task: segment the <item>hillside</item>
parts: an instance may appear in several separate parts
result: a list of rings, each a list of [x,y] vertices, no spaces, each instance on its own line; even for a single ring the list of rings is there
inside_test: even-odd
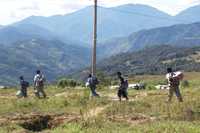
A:
[[[48,30],[38,26],[30,24],[19,24],[21,25],[13,26],[6,26],[0,29],[0,43],[3,44],[8,45],[19,41],[23,41],[25,40],[37,38],[37,39],[41,38],[45,40],[51,40],[56,39],[56,35],[55,35]]]
[[[0,68],[0,85],[11,85],[15,84],[18,80],[19,75],[24,75],[27,80],[32,81],[33,75],[36,69],[40,69],[46,74],[47,80],[51,81],[65,74],[68,74],[85,67],[89,64],[90,57],[89,56],[89,50],[85,48],[78,47],[63,43],[57,40],[48,40],[34,39],[30,39],[32,40],[27,40],[19,42],[14,43],[9,45],[1,45],[0,50],[2,51],[0,54],[0,61],[1,59]]]
[[[104,55],[108,57],[114,55],[121,53],[128,52],[137,51],[142,49],[146,47],[149,47],[157,45],[168,45],[184,47],[190,47],[199,46],[200,44],[200,23],[194,23],[192,24],[185,24],[175,25],[167,27],[164,27],[147,30],[142,30],[138,32],[136,32],[127,37],[119,38],[112,39],[105,42],[101,45],[99,47],[99,56],[100,56]]]
[[[106,73],[110,75],[114,74],[118,71],[122,71],[124,73],[129,75],[136,74],[158,74],[165,73],[167,67],[172,67],[177,70],[192,71],[200,71],[200,47],[187,48],[181,47],[177,47],[171,46],[164,45],[160,46],[156,46],[142,50],[137,52],[133,52],[120,54],[116,56],[111,57],[98,63],[98,68]]]

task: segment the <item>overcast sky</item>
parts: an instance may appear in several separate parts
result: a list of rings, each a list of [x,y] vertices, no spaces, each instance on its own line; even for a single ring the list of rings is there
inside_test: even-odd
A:
[[[32,15],[43,16],[49,16],[57,14],[66,14],[75,11],[84,7],[92,4],[94,0],[0,0],[0,24],[3,25],[9,24],[27,17]],[[200,4],[200,0],[99,0],[99,5],[110,7],[125,4],[131,3],[136,4],[146,4],[157,8],[158,9],[168,13],[169,14],[174,15],[183,10],[191,6],[195,5]]]

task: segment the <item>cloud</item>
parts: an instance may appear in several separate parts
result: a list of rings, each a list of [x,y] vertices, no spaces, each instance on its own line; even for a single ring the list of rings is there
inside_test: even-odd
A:
[[[20,20],[32,15],[43,16],[48,16],[60,14],[62,15],[68,13],[70,13],[77,10],[93,4],[93,0],[0,0],[0,24],[9,24]],[[163,11],[167,12],[171,14],[175,14],[188,7],[193,5],[200,4],[200,0],[98,0],[98,4],[103,6],[110,7],[129,3],[138,4],[147,4],[151,6],[155,7]]]
[[[39,4],[35,2],[33,2],[32,5],[28,6],[24,6],[17,9],[25,11],[28,10],[40,10]]]

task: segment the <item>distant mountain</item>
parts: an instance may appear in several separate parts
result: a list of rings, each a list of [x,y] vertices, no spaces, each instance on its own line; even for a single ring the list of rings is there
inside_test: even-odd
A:
[[[135,31],[143,29],[147,29],[164,26],[173,24],[170,20],[171,16],[156,9],[152,7],[144,5],[140,5],[136,4],[137,5],[127,4],[129,5],[124,5],[116,7],[111,8],[107,8],[99,7],[98,14],[98,41],[104,41],[111,38],[116,37],[126,36]],[[85,8],[71,14],[63,15],[64,16],[59,15],[50,17],[42,17],[32,16],[21,21],[14,25],[23,24],[32,24],[46,29],[60,37],[61,40],[71,40],[81,42],[83,42],[79,45],[85,46],[85,43],[91,42],[92,38],[93,18],[93,8],[94,7],[90,6]],[[161,17],[163,19],[157,19]],[[150,17],[153,15],[155,17]]]
[[[187,9],[183,11],[179,14],[176,16],[175,15],[175,19],[182,21],[183,19],[183,23],[187,24],[190,23],[199,22],[200,20],[200,13],[199,15],[200,11],[200,5],[196,5],[198,6],[194,6]]]
[[[14,43],[8,46],[6,45],[1,45],[0,50],[1,50],[0,57],[1,62],[0,63],[0,84],[3,85],[11,85],[15,84],[18,80],[19,75],[24,75],[27,80],[32,81],[33,75],[36,69],[41,69],[46,75],[48,80],[51,81],[63,75],[71,73],[85,67],[89,64],[90,59],[89,55],[89,51],[88,49],[71,45],[65,44],[60,41],[56,40],[52,40],[30,39],[32,40],[28,40]]]
[[[136,4],[126,4],[128,5],[123,5],[115,7],[110,8],[98,7],[98,41],[100,42],[112,39],[118,37],[123,37],[127,36],[132,33],[141,30],[155,28],[159,27],[168,26],[176,24],[180,24],[196,22],[200,21],[199,13],[200,5],[196,6],[190,8],[185,10],[176,16],[171,16],[152,7],[144,5]],[[78,42],[75,44],[83,46],[88,47],[92,46],[87,44],[91,42],[92,38],[93,26],[93,6],[88,7],[84,8],[73,13],[64,15],[57,15],[49,17],[33,16],[27,18],[21,21],[16,23],[11,26],[26,25],[32,26],[37,26],[46,30],[46,33],[52,33],[60,40],[67,42],[71,41],[74,42]]]
[[[45,71],[48,79],[52,80],[59,76],[73,72],[88,66],[90,62],[89,51],[88,47],[92,46],[91,44],[93,28],[92,26],[93,20],[93,7],[90,6],[73,13],[65,15],[58,15],[50,17],[46,17],[32,16],[14,24],[7,26],[0,26],[0,61],[0,84],[13,84],[19,75],[25,75],[30,81],[36,68],[40,68]],[[157,55],[150,55],[152,57],[159,57],[155,51],[157,45],[163,45],[163,48],[160,46],[160,50],[172,50],[174,46],[176,50],[181,46],[183,51],[192,47],[200,45],[200,22],[189,24],[178,24],[181,23],[189,23],[197,21],[200,21],[198,16],[199,10],[199,6],[192,7],[173,17],[152,7],[137,4],[135,5],[129,4],[116,7],[108,8],[99,7],[98,14],[98,61],[113,56],[105,62],[100,62],[102,70],[106,70],[107,72],[114,71],[115,62],[118,63],[120,67],[116,67],[116,70],[120,70],[124,65],[120,66],[127,57],[125,56],[132,56],[127,53],[139,54],[138,58],[147,59],[142,57],[142,52],[153,52]],[[138,68],[141,69],[142,65],[146,66],[146,64],[142,64],[134,58],[133,62],[136,61],[136,65],[139,64]],[[140,52],[136,52],[148,47],[149,48],[154,47],[150,51],[146,50]],[[138,70],[136,73],[140,73],[145,72],[145,70]],[[146,57],[148,54],[144,53]],[[104,63],[106,68],[103,67]],[[125,69],[130,67],[124,67]],[[192,62],[195,64],[199,63]]]
[[[121,71],[125,74],[131,75],[134,74],[158,74],[165,73],[167,67],[172,67],[177,70],[194,71],[200,71],[200,46],[191,48],[176,47],[172,46],[163,45],[161,46],[156,46],[149,48],[136,52],[125,53],[109,58],[98,63],[98,70],[103,71],[109,75],[112,75],[117,73],[115,72]]]
[[[8,26],[1,28],[0,29],[0,43],[3,44],[7,45],[18,41],[21,41],[29,39],[40,38],[47,40],[51,40],[56,38],[56,35],[55,35],[49,31],[45,29],[35,25],[29,24],[20,24],[18,25],[12,26]]]
[[[112,39],[112,40],[104,42],[104,45],[99,46],[99,50],[98,52],[100,57],[105,56],[107,57],[121,53],[127,52],[136,51],[140,50],[146,47],[149,47],[157,45],[170,45],[175,46],[188,47],[192,46],[192,47],[200,45],[200,23],[194,23],[192,24],[187,24],[175,25],[168,27],[164,27],[147,30],[143,30],[132,34],[128,37]]]

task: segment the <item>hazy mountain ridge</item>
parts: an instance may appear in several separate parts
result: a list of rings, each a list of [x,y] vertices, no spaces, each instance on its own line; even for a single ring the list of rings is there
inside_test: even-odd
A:
[[[0,43],[3,44],[8,45],[12,43],[14,43],[20,41],[31,39],[38,38],[38,39],[41,38],[47,40],[51,40],[56,39],[56,36],[54,34],[47,30],[41,27],[35,25],[29,24],[25,24],[21,25],[22,24],[15,26],[16,25],[7,26],[0,29]]]
[[[145,29],[149,29],[177,24],[184,23],[190,23],[200,21],[199,13],[200,5],[196,6],[190,8],[185,10],[176,16],[171,16],[155,8],[145,5],[135,4],[128,4],[110,8],[98,7],[98,42],[106,41],[115,37],[121,37],[130,35],[131,33]],[[93,8],[94,7],[90,6],[77,11],[70,14],[62,15],[58,15],[47,17],[37,16],[33,16],[29,17],[10,26],[14,26],[15,27],[19,26],[19,28],[27,25],[31,28],[33,25],[33,30],[37,25],[37,29],[42,29],[47,34],[51,34],[60,40],[68,43],[69,41],[78,42],[74,44],[89,47],[91,46],[86,43],[91,43],[92,38],[93,26]],[[29,33],[34,32],[31,30],[26,32]]]
[[[106,55],[107,57],[121,53],[136,51],[140,50],[146,47],[149,47],[157,45],[168,45],[186,47],[190,47],[199,46],[200,44],[200,23],[194,23],[192,24],[183,24],[166,27],[157,28],[148,30],[144,30],[134,33],[127,37],[121,38],[117,38],[104,43],[103,45],[99,47],[99,51],[102,55]]]
[[[176,16],[171,16],[155,8],[145,5],[135,4],[127,4],[119,6],[110,8],[98,7],[98,40],[101,42],[116,37],[127,36],[132,33],[144,29],[149,29],[158,27],[169,26],[174,24],[189,23],[200,21],[199,12],[200,6],[195,6],[185,10]],[[51,32],[58,36],[60,40],[65,42],[70,41],[80,42],[76,45],[89,46],[84,43],[90,43],[92,39],[93,17],[93,8],[94,7],[90,6],[77,11],[70,14],[62,15],[57,15],[49,17],[33,16],[27,18],[13,25],[25,24],[29,24],[36,25],[50,31]]]
[[[176,19],[182,21],[180,20],[184,20],[184,22],[182,23],[189,24],[187,23],[192,23],[200,21],[199,13],[200,11],[200,5],[196,5],[196,6],[191,7],[179,13],[176,17]]]
[[[126,36],[135,31],[141,30],[141,29],[158,27],[166,25],[170,25],[168,21],[166,24],[166,20],[162,20],[149,18],[145,16],[137,15],[124,12],[120,10],[130,11],[134,10],[138,10],[138,12],[151,15],[154,14],[158,17],[170,18],[171,16],[168,15],[152,7],[144,5],[135,5],[127,4],[129,5],[118,6],[120,7],[107,8],[99,7],[98,14],[98,31],[99,41],[110,39],[114,37]],[[65,38],[69,38],[76,41],[83,42],[88,42],[92,39],[93,25],[92,26],[93,20],[93,7],[89,6],[71,14],[63,15],[64,16],[58,15],[50,17],[39,17],[33,16],[23,20],[15,24],[32,24],[40,26],[45,28],[59,36],[65,41]]]

